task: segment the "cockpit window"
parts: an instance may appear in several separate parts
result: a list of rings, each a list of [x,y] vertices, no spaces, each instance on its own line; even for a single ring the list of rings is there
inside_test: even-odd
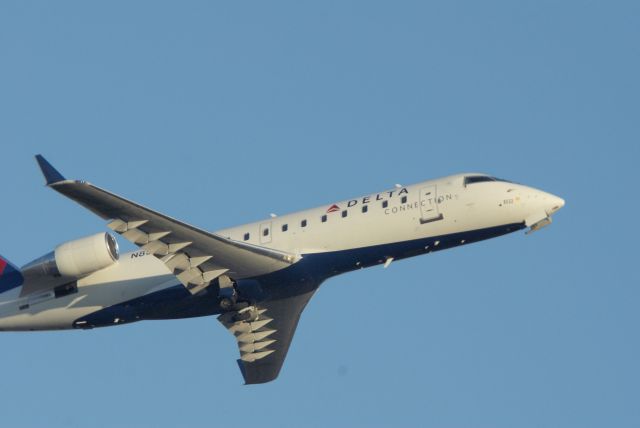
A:
[[[486,176],[466,176],[464,181],[464,185],[466,186],[472,184],[484,182],[495,182],[493,181],[501,182],[505,182],[510,183],[510,181],[494,177]]]
[[[495,181],[492,177],[486,176],[466,176],[464,182],[465,186],[472,184],[484,182],[491,182]]]

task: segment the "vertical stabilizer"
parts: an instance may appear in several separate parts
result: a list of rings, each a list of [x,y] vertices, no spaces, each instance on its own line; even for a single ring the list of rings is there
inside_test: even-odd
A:
[[[17,287],[21,286],[23,282],[23,277],[20,271],[17,267],[7,260],[0,255],[0,293],[3,293]]]

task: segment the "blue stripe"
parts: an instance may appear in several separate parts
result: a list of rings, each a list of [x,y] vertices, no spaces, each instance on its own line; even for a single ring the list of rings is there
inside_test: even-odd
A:
[[[303,255],[302,260],[290,267],[276,272],[249,280],[240,281],[241,288],[243,282],[250,286],[243,288],[249,290],[258,281],[260,289],[248,296],[260,301],[266,297],[275,298],[281,293],[302,292],[306,284],[316,284],[330,277],[362,268],[384,263],[387,257],[392,257],[396,260],[476,242],[510,233],[525,228],[523,222],[490,228],[414,240],[339,251]],[[98,311],[75,321],[74,326],[80,328],[89,328],[115,325],[114,320],[118,318],[118,324],[148,319],[172,319],[196,317],[219,314],[221,310],[218,304],[217,291],[212,289],[193,297],[180,283],[175,286]]]

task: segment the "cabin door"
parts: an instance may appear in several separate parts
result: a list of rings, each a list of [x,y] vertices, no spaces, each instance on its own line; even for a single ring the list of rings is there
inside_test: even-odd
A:
[[[437,191],[437,185],[423,187],[420,191],[420,204],[421,214],[420,223],[423,224],[443,219],[443,215],[440,213],[438,203],[439,203]]]

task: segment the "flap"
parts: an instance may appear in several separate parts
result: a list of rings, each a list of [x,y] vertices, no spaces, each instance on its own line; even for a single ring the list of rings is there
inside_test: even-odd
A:
[[[218,320],[235,336],[240,353],[240,359],[237,360],[246,384],[256,384],[268,382],[277,377],[284,362],[302,312],[317,288],[302,294],[265,302],[244,308],[238,311],[228,312],[219,316]]]
[[[104,219],[112,220],[107,226],[138,246],[162,260],[176,276],[181,283],[194,294],[207,287],[214,279],[223,274],[236,279],[258,276],[285,268],[298,261],[300,257],[287,253],[238,241],[202,230],[123,198],[84,181],[67,180],[39,155],[38,160],[49,187],[78,203]]]

